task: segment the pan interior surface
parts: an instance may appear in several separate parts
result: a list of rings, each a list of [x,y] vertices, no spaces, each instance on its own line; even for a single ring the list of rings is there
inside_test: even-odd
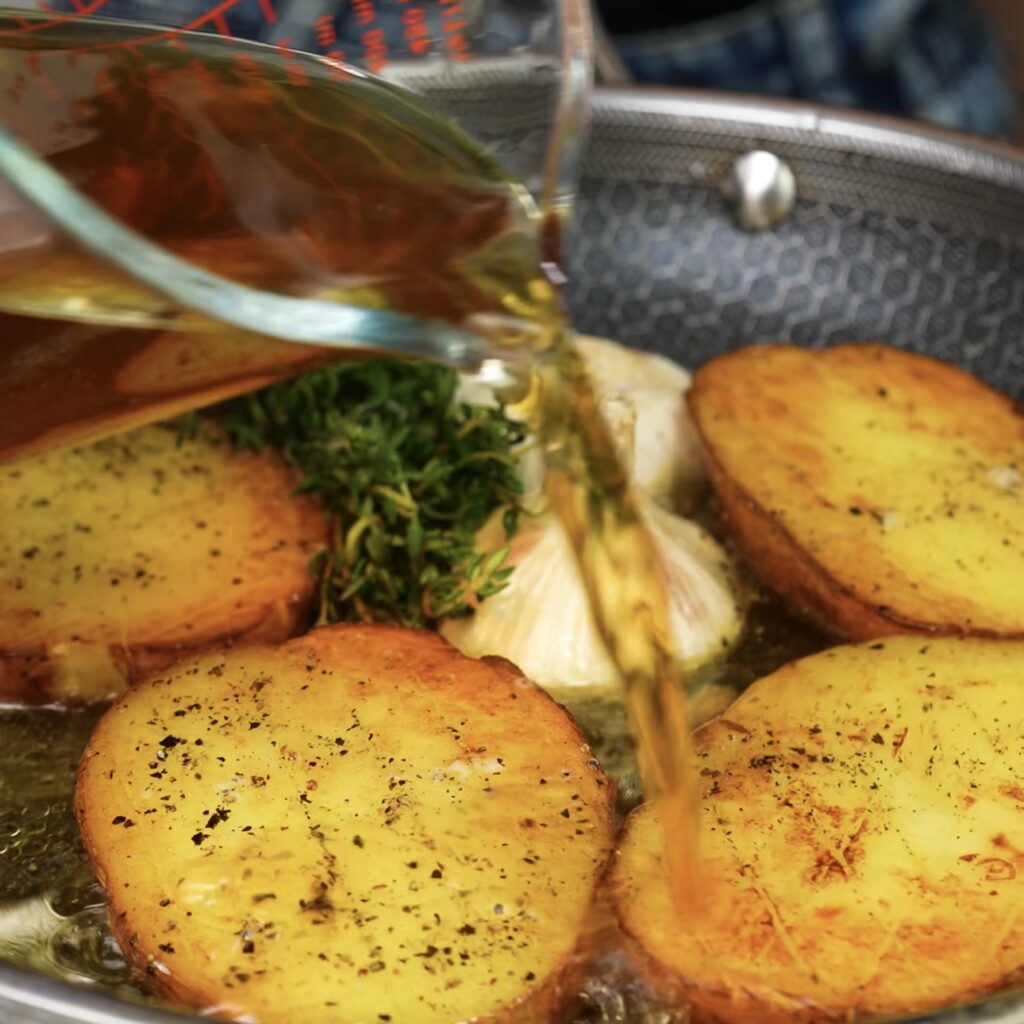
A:
[[[621,90],[598,93],[575,221],[568,239],[569,301],[577,329],[668,355],[689,369],[741,345],[786,341],[812,346],[869,339],[930,354],[960,364],[1016,400],[1024,397],[1024,157],[1002,146],[897,124],[803,107],[670,92]],[[10,1024],[166,1024],[183,1018],[148,1001],[127,973],[112,940],[97,939],[96,916],[102,914],[102,896],[84,867],[70,805],[75,763],[96,717],[94,712],[0,711],[4,757],[0,759],[0,962],[0,1019]],[[754,149],[770,150],[793,167],[799,198],[791,215],[767,231],[750,232],[736,225],[719,188],[733,161]],[[1024,998],[1011,996],[918,1019],[936,1024],[1007,1024],[1024,1020]]]

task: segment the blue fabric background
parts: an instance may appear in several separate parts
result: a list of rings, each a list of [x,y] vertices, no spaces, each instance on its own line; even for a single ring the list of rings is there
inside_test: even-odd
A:
[[[920,118],[937,124],[996,135],[1010,134],[1014,117],[1013,99],[995,37],[969,0],[765,0],[739,12],[665,31],[618,35],[615,41],[631,73],[641,82],[673,84],[801,98]],[[256,0],[239,0],[225,13],[232,34],[274,43],[286,38],[290,47],[318,52],[328,48],[318,42],[312,25],[319,18],[330,17],[340,46],[356,52],[361,31],[352,6],[330,0],[272,0],[278,20],[268,26]],[[107,0],[103,14],[165,24],[183,24],[212,7],[215,0]],[[379,24],[389,32],[392,52],[401,52],[400,7],[394,0],[375,0]],[[513,34],[521,29],[513,19],[492,30]],[[70,0],[50,4],[71,11]],[[526,13],[533,0],[517,0]]]

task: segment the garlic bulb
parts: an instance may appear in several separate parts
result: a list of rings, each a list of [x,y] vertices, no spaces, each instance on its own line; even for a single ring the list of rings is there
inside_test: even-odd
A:
[[[589,337],[578,337],[577,342],[598,395],[620,458],[630,471],[632,482],[656,500],[668,506],[677,504],[704,479],[697,434],[685,406],[684,396],[691,383],[691,375],[671,360],[656,354],[638,351],[610,341]],[[621,415],[623,405],[632,411],[631,420]]]
[[[447,621],[441,631],[459,649],[470,656],[500,655],[514,662],[525,675],[546,688],[587,686],[616,687],[619,678],[603,647],[593,622],[578,570],[562,525],[549,514],[523,524],[512,542],[509,563],[516,566],[506,589],[483,602],[471,617]],[[737,639],[743,621],[727,557],[714,540],[695,524],[675,515],[638,493],[641,510],[661,558],[670,604],[670,631],[675,654],[690,669],[723,653]]]
[[[668,508],[681,503],[704,481],[697,434],[685,407],[684,397],[692,379],[685,370],[667,358],[594,337],[579,336],[574,340],[582,355],[600,401],[601,409],[619,455],[634,484]],[[462,377],[455,400],[488,407],[496,402],[493,387],[494,367],[486,367],[484,374]],[[540,489],[544,478],[540,451],[527,448],[522,459],[520,471],[528,497]]]
[[[599,339],[583,337],[576,340],[592,379],[611,438],[633,484],[639,506],[658,552],[669,597],[670,633],[674,653],[690,670],[723,654],[739,636],[743,617],[726,554],[699,526],[668,511],[692,493],[703,478],[697,435],[685,408],[684,397],[691,376],[670,360]],[[561,524],[548,512],[522,522],[512,543],[508,564],[516,567],[505,590],[483,602],[471,617],[446,622],[441,631],[457,647],[470,656],[500,655],[514,662],[527,676],[548,689],[618,686],[618,677],[595,628],[576,563]],[[521,454],[520,472],[530,509],[542,510],[543,464],[540,447],[528,440]],[[457,398],[475,404],[492,404],[495,398],[486,378],[465,379]],[[497,517],[477,537],[479,550],[493,550],[503,544]],[[710,708],[723,695],[709,692],[705,704]]]

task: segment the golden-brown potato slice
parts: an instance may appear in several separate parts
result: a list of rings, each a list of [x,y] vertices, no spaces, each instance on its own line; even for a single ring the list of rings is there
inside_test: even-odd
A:
[[[707,908],[704,917],[680,920],[669,896],[656,809],[644,806],[630,818],[613,881],[620,916],[627,930],[695,1007],[695,1020],[750,1024],[821,1021],[906,1014],[990,992],[1020,976],[1024,954],[1024,644],[973,639],[901,637],[826,652],[791,664],[756,683],[719,718],[697,730],[696,743],[703,786],[702,835]]]
[[[123,691],[126,684],[190,651],[241,637],[277,641],[291,635],[313,594],[308,561],[327,536],[324,516],[312,502],[294,497],[296,478],[274,455],[234,454],[228,445],[200,439],[179,446],[174,429],[157,425],[91,445],[33,457],[0,468],[0,700],[80,702],[108,699]]]
[[[856,639],[906,632],[1024,637],[1024,420],[1020,408],[960,370],[926,357],[875,345],[845,345],[818,352],[780,345],[745,349],[712,361],[697,372],[688,400],[705,445],[710,476],[739,547],[758,575],[821,626]]]
[[[518,1003],[550,997],[549,983],[568,962],[612,841],[611,789],[569,715],[504,660],[468,660],[433,633],[384,627],[334,626],[278,646],[240,648],[191,661],[130,691],[99,723],[81,764],[76,810],[87,849],[109,896],[113,925],[128,956],[157,986],[180,1001],[264,1024],[374,1022],[449,1024],[498,1016]]]

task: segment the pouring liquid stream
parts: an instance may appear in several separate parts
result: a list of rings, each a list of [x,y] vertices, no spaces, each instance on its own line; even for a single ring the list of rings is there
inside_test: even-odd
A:
[[[683,914],[700,912],[697,778],[682,674],[668,647],[668,607],[665,583],[654,544],[644,524],[579,353],[572,345],[568,331],[561,324],[549,350],[541,355],[535,378],[536,430],[544,445],[547,470],[546,488],[552,508],[564,526],[578,564],[595,625],[619,673],[634,732],[646,800],[658,802],[664,837],[664,853],[675,904]]]
[[[549,498],[570,539],[599,631],[620,673],[637,738],[647,798],[659,800],[667,862],[680,908],[697,906],[697,804],[684,687],[667,645],[667,599],[655,549],[644,527],[579,355],[572,345],[557,291],[541,265],[557,261],[557,232],[543,231],[525,193],[451,124],[429,115],[383,84],[319,61],[263,50],[239,54],[219,41],[190,45],[188,53],[165,45],[119,45],[114,29],[103,30],[84,48],[79,28],[68,34],[0,35],[0,75],[15,84],[5,119],[81,191],[127,224],[177,255],[238,281],[295,296],[325,298],[463,323],[479,314],[499,314],[488,336],[497,354],[518,357],[529,348],[531,390],[524,402],[546,452]],[[11,211],[0,264],[0,458],[108,433],[252,389],[335,358],[336,353],[238,332],[187,313],[86,255],[29,210]],[[22,72],[48,66],[43,79]]]

